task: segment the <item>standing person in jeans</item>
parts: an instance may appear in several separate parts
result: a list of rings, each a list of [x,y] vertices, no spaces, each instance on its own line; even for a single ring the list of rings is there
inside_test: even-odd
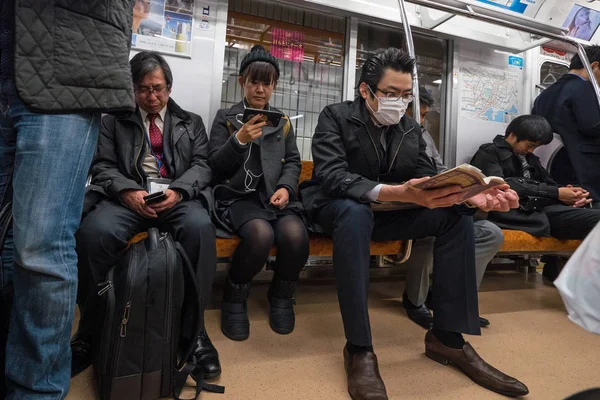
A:
[[[406,263],[406,284],[402,302],[409,319],[426,329],[430,329],[433,323],[433,317],[431,312],[432,296],[429,277],[433,267],[433,256],[434,238],[428,238],[413,240],[411,256]],[[475,264],[477,284],[479,290],[487,266],[503,245],[504,237],[501,229],[487,220],[475,218],[474,224],[475,240]],[[424,86],[420,86],[419,90],[420,108],[420,120],[422,131],[422,136],[427,146],[426,150],[427,154],[434,162],[438,173],[441,173],[447,169],[431,135],[423,126],[425,118],[435,101]],[[486,327],[490,324],[489,320],[480,316],[479,318],[481,327]],[[414,119],[413,107],[411,102],[407,110],[407,115]]]
[[[101,112],[134,111],[134,98],[128,61],[129,53],[133,0],[109,0],[106,7],[99,7],[97,2],[74,0],[49,0],[45,1],[3,0],[0,5],[0,199],[5,199],[9,183],[12,178],[14,226],[14,271],[3,271],[3,276],[12,276],[12,280],[2,282],[2,292],[14,290],[14,309],[11,316],[6,351],[6,400],[52,400],[65,398],[69,389],[71,358],[69,342],[74,312],[77,287],[77,261],[74,236],[80,222],[86,177],[95,150]]]
[[[221,330],[230,339],[240,341],[248,339],[250,331],[247,310],[247,301],[253,277],[261,271],[267,260],[272,246],[276,243],[278,250],[274,275],[268,294],[270,309],[270,327],[279,334],[290,334],[295,327],[294,298],[298,277],[309,256],[309,240],[307,230],[301,218],[301,205],[296,199],[297,187],[301,170],[301,161],[294,134],[289,119],[283,114],[277,126],[267,126],[267,121],[260,121],[261,113],[243,124],[242,119],[246,108],[282,112],[270,106],[269,102],[278,82],[280,72],[277,60],[261,46],[254,46],[241,62],[238,80],[244,96],[241,102],[228,109],[218,111],[211,130],[209,150],[209,164],[214,171],[216,184],[214,191],[216,219],[230,234],[234,232],[242,238],[233,257],[223,297]]]

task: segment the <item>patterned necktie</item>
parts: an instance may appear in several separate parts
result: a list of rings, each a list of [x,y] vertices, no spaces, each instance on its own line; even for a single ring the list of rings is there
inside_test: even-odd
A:
[[[163,160],[164,156],[163,151],[163,136],[155,121],[159,114],[148,114],[148,118],[150,122],[149,131],[150,140],[152,151],[157,159],[158,163],[160,167],[159,171],[162,178],[166,177],[167,175],[166,167]]]
[[[521,161],[522,169],[522,173],[524,178],[531,178],[531,175],[530,166],[527,161],[526,156],[522,156],[520,155],[519,157]]]

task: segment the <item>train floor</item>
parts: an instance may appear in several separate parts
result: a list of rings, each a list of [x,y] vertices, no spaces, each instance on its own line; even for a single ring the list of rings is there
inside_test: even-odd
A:
[[[213,307],[206,311],[207,329],[220,354],[223,372],[217,382],[227,387],[224,395],[202,392],[200,400],[263,400],[348,399],[342,353],[344,337],[335,288],[332,281],[310,281],[301,283],[298,290],[296,331],[286,337],[272,332],[268,323],[267,283],[253,286],[249,307],[251,326],[250,338],[244,342],[232,342],[220,332],[220,304],[221,288],[215,287]],[[528,385],[531,393],[525,398],[533,400],[560,400],[576,392],[599,385],[600,357],[600,337],[586,332],[568,320],[561,298],[555,288],[543,282],[540,274],[524,274],[513,272],[497,271],[486,274],[480,293],[480,313],[492,323],[479,337],[466,337],[484,358],[494,366],[517,377]],[[375,350],[390,399],[500,399],[504,398],[478,386],[453,367],[443,366],[425,358],[423,341],[425,332],[406,317],[400,301],[404,284],[401,279],[372,281],[370,288],[370,313]],[[73,380],[68,400],[94,400],[98,397],[91,367]]]

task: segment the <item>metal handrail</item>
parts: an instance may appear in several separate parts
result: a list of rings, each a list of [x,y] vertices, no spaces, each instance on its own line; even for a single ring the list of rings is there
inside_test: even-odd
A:
[[[579,55],[589,76],[595,92],[599,106],[600,108],[600,87],[594,76],[591,65],[585,51],[585,47],[578,40],[566,36],[565,31],[561,30],[562,35],[557,34],[533,27],[488,15],[477,13],[471,6],[467,5],[463,8],[450,5],[444,4],[445,0],[410,0],[411,3],[449,13],[489,23],[548,38],[567,42],[576,47]],[[404,0],[398,0],[402,21],[407,38],[407,43],[412,43],[412,36],[408,21]],[[418,99],[418,83],[414,89],[416,94],[414,99]],[[410,44],[409,46],[409,54],[414,58],[414,45],[411,53]],[[419,102],[414,103],[416,111],[414,112],[419,112],[417,107]],[[413,75],[417,76],[416,71]]]
[[[405,5],[403,0],[398,0],[402,23],[404,30],[406,38],[407,46],[410,57],[416,60],[416,56],[411,28],[409,23]],[[412,103],[413,107],[413,116],[420,124],[420,110],[419,87],[419,83],[416,62],[413,71],[413,91],[414,99]]]

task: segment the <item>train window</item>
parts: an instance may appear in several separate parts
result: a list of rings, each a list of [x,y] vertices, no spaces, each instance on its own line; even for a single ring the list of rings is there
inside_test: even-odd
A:
[[[547,62],[542,63],[540,71],[540,85],[545,88],[556,82],[557,80],[569,71],[568,66],[550,61],[545,61]]]
[[[331,15],[326,15],[296,7],[260,0],[231,0],[229,4],[226,40],[225,61],[221,107],[230,107],[242,100],[242,94],[237,79],[240,64],[243,58],[254,45],[260,44],[279,59],[281,74],[277,88],[271,100],[271,104],[290,116],[293,122],[299,149],[304,160],[312,160],[310,142],[320,113],[326,105],[341,101],[343,90],[343,75],[345,19]]]
[[[441,94],[444,90],[445,84],[443,77],[444,69],[444,62],[446,58],[444,41],[433,37],[413,33],[419,78],[419,83],[424,86],[433,97],[435,102],[426,117],[424,125],[433,138],[441,154],[443,154],[443,149],[440,145],[440,137],[443,133],[440,121],[442,113],[441,106]],[[361,21],[358,26],[356,72],[357,84],[361,73],[363,64],[369,56],[390,46],[401,47],[405,45],[404,33],[401,28],[391,28]]]

